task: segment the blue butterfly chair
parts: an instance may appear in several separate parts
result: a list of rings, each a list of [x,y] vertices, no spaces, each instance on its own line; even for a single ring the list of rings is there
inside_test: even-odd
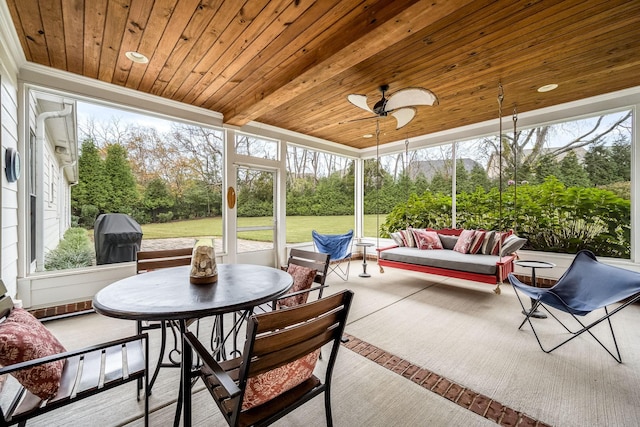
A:
[[[587,250],[578,252],[571,265],[552,288],[540,288],[527,285],[521,282],[511,273],[508,277],[510,282],[513,286],[521,306],[526,315],[519,328],[520,329],[527,321],[531,327],[540,347],[545,353],[549,353],[585,332],[592,336],[617,362],[622,363],[620,353],[610,319],[613,315],[640,299],[640,273],[600,263],[592,252]],[[537,308],[543,308],[571,335],[547,351],[544,347],[530,319]],[[608,322],[617,356],[596,337],[590,329],[604,321]],[[558,310],[569,314],[581,327],[576,331],[571,331],[549,308]],[[577,317],[581,317],[601,308],[604,312],[602,316],[586,324]],[[531,298],[531,308],[527,310],[519,293]],[[610,311],[609,306],[618,302],[622,302]]]
[[[350,264],[352,253],[353,230],[349,230],[347,233],[337,235],[321,234],[312,229],[312,239],[317,252],[326,253],[330,255],[330,262],[328,275],[332,272],[336,273],[344,282],[348,280]],[[346,269],[342,264],[346,260]]]

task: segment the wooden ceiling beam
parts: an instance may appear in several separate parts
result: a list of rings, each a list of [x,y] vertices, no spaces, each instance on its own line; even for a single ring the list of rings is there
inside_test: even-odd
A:
[[[206,107],[205,103],[225,86],[232,88],[238,85],[241,80],[237,75],[247,64],[252,64],[255,58],[260,58],[266,48],[284,32],[289,28],[291,22],[295,22],[309,8],[310,2],[302,5],[293,2],[286,6],[287,1],[283,0],[281,5],[270,1],[260,14],[270,19],[255,20],[240,37],[235,40],[233,44],[220,59],[220,63],[228,65],[218,73],[217,77],[210,82],[205,90],[200,93],[194,102],[198,105],[202,105]],[[261,37],[262,33],[271,35],[268,37]],[[254,70],[260,67],[256,66]]]
[[[464,5],[470,3],[470,0],[451,1],[435,3],[429,0],[422,0],[402,11],[395,19],[390,19],[370,32],[339,51],[333,56],[294,78],[288,83],[259,99],[244,99],[231,109],[222,112],[226,123],[238,126],[243,125],[269,111],[274,109],[309,90],[322,84],[338,74],[362,62],[398,42],[454,12]]]

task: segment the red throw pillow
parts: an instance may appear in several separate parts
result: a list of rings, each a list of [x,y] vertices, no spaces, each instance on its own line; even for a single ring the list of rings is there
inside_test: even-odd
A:
[[[299,359],[274,369],[255,376],[248,379],[242,404],[242,411],[246,410],[262,404],[274,398],[300,384],[311,377],[320,353],[320,349],[318,349]]]
[[[288,267],[287,272],[292,275],[294,282],[289,292],[295,292],[308,289],[312,286],[318,270],[313,270],[306,267],[294,264],[290,264]],[[283,306],[291,307],[297,305],[306,303],[308,297],[308,293],[303,293],[278,300],[278,306],[282,307]]]
[[[61,353],[66,351],[62,345],[38,320],[25,310],[16,307],[0,325],[0,365],[7,366],[43,357]],[[54,396],[58,390],[65,360],[62,360],[11,373],[28,391],[42,399],[48,399]]]
[[[485,231],[477,230],[476,231],[475,236],[472,244],[469,250],[469,253],[473,254],[477,254],[481,252],[481,251],[486,233]]]
[[[421,229],[413,229],[414,239],[415,237],[416,246],[420,249],[428,250],[443,249],[441,241],[436,231],[429,231]]]
[[[469,250],[473,243],[474,242],[475,230],[468,230],[464,229],[460,234],[455,246],[454,246],[453,250],[464,254],[469,253]]]

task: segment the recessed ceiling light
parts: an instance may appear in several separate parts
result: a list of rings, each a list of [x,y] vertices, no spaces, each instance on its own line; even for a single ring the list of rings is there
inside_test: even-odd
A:
[[[364,133],[363,138],[372,138],[373,136],[373,134],[365,134]]]
[[[542,86],[537,89],[538,92],[548,92],[553,90],[557,88],[558,86],[558,84],[548,84],[543,86]]]
[[[140,53],[133,51],[129,51],[125,53],[125,56],[132,61],[136,63],[147,63],[149,62],[148,58],[144,55]]]

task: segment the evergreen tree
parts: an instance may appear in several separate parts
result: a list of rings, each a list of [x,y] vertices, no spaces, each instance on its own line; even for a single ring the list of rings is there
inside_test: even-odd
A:
[[[560,163],[559,179],[566,187],[592,187],[588,174],[585,170],[579,163],[576,155],[574,151],[569,151]]]
[[[475,191],[479,187],[487,191],[491,188],[491,184],[486,171],[480,164],[476,163],[473,167],[469,174],[469,181],[471,185],[471,192]]]
[[[112,190],[109,196],[109,201],[108,212],[131,213],[138,203],[139,196],[135,180],[127,156],[127,152],[125,148],[118,144],[113,144],[107,147],[107,152],[105,162],[106,173],[109,178]]]
[[[533,181],[538,184],[543,183],[547,177],[552,176],[558,177],[560,173],[558,164],[556,161],[554,156],[549,154],[541,155],[534,168],[534,177]]]
[[[615,142],[610,149],[610,156],[611,162],[614,172],[615,182],[625,182],[630,181],[631,167],[631,145],[625,138]]]
[[[420,195],[424,194],[427,191],[429,191],[429,183],[424,174],[420,173],[416,178],[414,184],[414,190],[415,194]]]
[[[447,177],[441,172],[439,171],[434,174],[429,186],[430,191],[434,193],[438,193],[446,195],[451,195],[452,184],[451,183],[451,177]]]
[[[456,163],[456,193],[460,193],[465,192],[465,193],[472,192],[474,187],[473,183],[469,179],[469,174],[465,167],[464,160],[458,159]]]
[[[166,184],[161,178],[155,178],[148,183],[143,196],[143,202],[144,206],[149,212],[153,220],[155,221],[158,213],[173,206],[174,200],[170,193]]]
[[[594,145],[587,152],[584,159],[585,169],[591,182],[596,186],[606,185],[610,183],[614,182],[615,178],[613,174],[614,170],[611,164],[611,160],[609,150],[605,147],[601,145]]]
[[[82,206],[92,205],[98,208],[100,212],[105,212],[107,208],[110,195],[112,191],[109,178],[106,173],[104,163],[96,146],[93,140],[87,139],[82,142],[81,153],[78,160],[79,178],[78,184],[71,188],[72,209],[75,215],[80,215]]]

